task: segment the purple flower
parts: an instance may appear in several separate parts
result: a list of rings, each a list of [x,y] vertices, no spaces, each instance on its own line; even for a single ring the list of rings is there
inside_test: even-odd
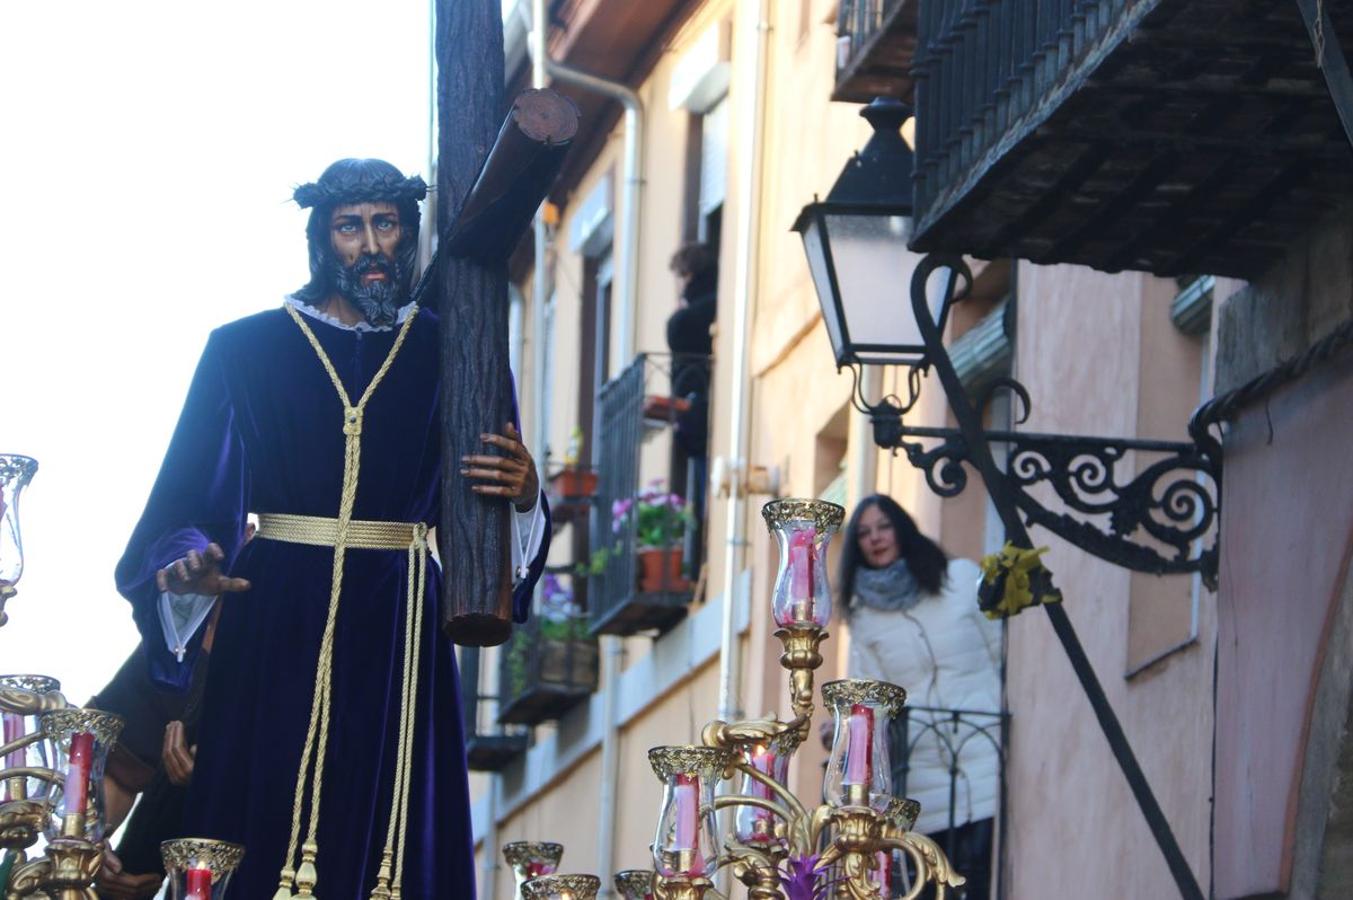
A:
[[[818,868],[821,855],[814,854],[807,856],[791,856],[786,860],[781,876],[781,883],[785,890],[787,900],[826,900],[833,883],[828,870]]]

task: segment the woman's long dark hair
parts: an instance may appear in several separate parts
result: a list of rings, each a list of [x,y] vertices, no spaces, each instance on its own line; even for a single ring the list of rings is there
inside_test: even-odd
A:
[[[900,558],[904,560],[922,590],[930,594],[938,593],[943,586],[947,565],[947,556],[940,546],[920,532],[915,522],[896,501],[886,495],[876,494],[864,499],[857,505],[845,529],[843,550],[840,562],[838,581],[843,609],[847,608],[853,595],[856,573],[861,566],[869,568],[859,547],[859,527],[862,516],[870,507],[877,507],[892,524],[900,552]]]

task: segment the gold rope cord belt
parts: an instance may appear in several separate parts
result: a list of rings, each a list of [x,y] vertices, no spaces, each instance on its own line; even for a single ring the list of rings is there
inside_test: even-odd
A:
[[[284,307],[306,337],[326,371],[342,403],[345,458],[338,517],[332,518],[279,514],[261,514],[257,537],[334,548],[330,602],[320,647],[309,723],[296,783],[290,837],[274,900],[315,897],[318,848],[317,837],[330,716],[334,634],[341,593],[346,549],[407,549],[408,576],[400,718],[394,787],[385,843],[376,883],[370,895],[373,900],[400,898],[410,790],[414,723],[427,549],[425,524],[352,520],[352,513],[359,479],[362,424],[365,407],[401,349],[419,307],[413,305],[388,355],[354,406],[322,346],[296,309],[289,304]],[[296,865],[308,774],[311,799],[306,836]]]

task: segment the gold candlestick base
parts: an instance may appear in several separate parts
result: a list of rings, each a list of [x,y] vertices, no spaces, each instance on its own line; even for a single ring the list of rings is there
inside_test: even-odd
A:
[[[711,890],[713,884],[705,878],[698,878],[689,879],[673,878],[669,879],[658,876],[654,882],[656,900],[703,900],[707,892]]]
[[[807,739],[810,719],[814,708],[813,672],[824,662],[819,649],[821,644],[829,635],[825,629],[815,626],[796,626],[777,630],[774,635],[782,642],[784,650],[780,657],[780,665],[790,671],[791,701],[801,739]]]
[[[42,892],[54,900],[98,900],[92,888],[102,860],[102,849],[97,845],[81,839],[61,837],[48,843],[45,857],[24,864],[13,872],[9,889],[11,896],[26,897]]]

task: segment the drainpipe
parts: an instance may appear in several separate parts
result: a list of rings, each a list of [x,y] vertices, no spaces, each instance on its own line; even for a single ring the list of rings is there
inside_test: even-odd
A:
[[[639,213],[642,196],[642,157],[644,110],[638,94],[624,84],[603,79],[555,61],[548,56],[545,0],[531,0],[531,50],[534,86],[543,87],[547,76],[618,101],[623,105],[625,129],[621,194],[620,262],[623,267],[619,294],[617,331],[620,336],[618,359],[628,362],[635,354],[635,310],[638,280]],[[619,685],[623,647],[619,637],[608,636],[601,638],[602,668],[601,672],[603,732],[599,799],[597,874],[602,880],[601,898],[613,897],[614,850],[619,768]],[[543,271],[541,225],[537,224],[537,272]],[[593,464],[597,462],[600,444],[593,422]]]
[[[618,358],[628,364],[635,352],[635,307],[638,283],[639,210],[642,199],[642,153],[645,116],[642,101],[638,94],[623,83],[608,80],[571,67],[550,58],[545,45],[545,28],[533,28],[531,46],[533,67],[538,66],[551,78],[618,101],[624,108],[624,140],[621,194],[620,244],[621,278],[617,328],[620,338]],[[544,0],[532,0],[532,23],[545,23]]]
[[[720,659],[719,718],[729,722],[742,717],[740,645],[736,628],[737,586],[746,561],[746,506],[744,484],[749,467],[748,384],[749,328],[752,298],[756,296],[764,145],[765,87],[770,27],[771,0],[761,0],[751,8],[748,24],[755,29],[754,52],[748,62],[746,77],[733,83],[744,86],[751,103],[749,113],[742,117],[744,152],[739,180],[736,272],[738,276],[730,358],[732,369],[730,423],[730,454],[733,483],[729,492],[726,529],[728,536],[723,582],[725,586]]]

